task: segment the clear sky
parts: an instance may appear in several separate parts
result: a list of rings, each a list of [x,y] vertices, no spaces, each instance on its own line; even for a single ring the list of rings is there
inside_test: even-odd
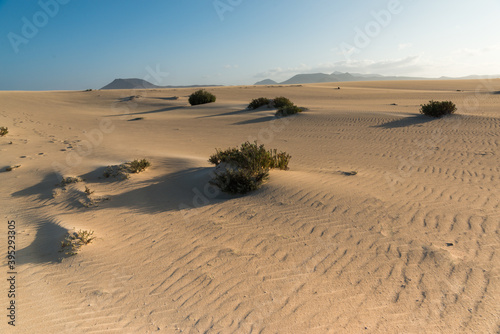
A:
[[[159,85],[219,84],[227,85],[250,84],[266,78],[282,81],[298,73],[330,73],[334,71],[432,77],[478,74],[500,74],[500,0],[461,1],[451,0],[174,0],[32,0],[0,0],[0,90],[47,90],[100,88],[116,78],[142,78]]]

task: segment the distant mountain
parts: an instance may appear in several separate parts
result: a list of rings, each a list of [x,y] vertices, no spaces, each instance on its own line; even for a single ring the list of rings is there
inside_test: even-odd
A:
[[[473,75],[465,77],[455,78],[448,77],[434,78],[415,77],[395,76],[385,76],[378,74],[372,74],[346,73],[336,71],[331,74],[318,73],[308,74],[298,74],[287,80],[278,84],[284,84],[288,85],[293,84],[319,83],[330,82],[362,81],[400,80],[432,80],[473,79],[500,78],[500,75]],[[266,79],[255,84],[255,85],[270,84],[277,84],[274,80]],[[268,82],[274,82],[272,83],[266,83]]]
[[[145,80],[134,78],[127,79],[115,79],[110,83],[100,89],[106,90],[115,89],[141,89],[164,88],[173,88],[208,87],[218,86],[216,85],[202,85],[180,86],[161,86],[155,85]]]
[[[288,85],[295,84],[317,83],[334,82],[359,81],[368,81],[391,80],[415,80],[424,79],[426,78],[412,77],[408,77],[386,76],[375,74],[344,73],[336,71],[331,74],[318,73],[308,74],[300,74],[296,75],[289,79],[278,84],[284,84]],[[275,81],[267,79],[255,84],[262,84],[262,82]]]
[[[145,89],[152,88],[157,88],[159,87],[145,80],[139,79],[131,78],[129,79],[116,79],[107,85],[101,88],[102,89],[137,89],[141,88]]]
[[[438,79],[447,80],[451,80],[456,79],[461,80],[480,79],[491,79],[500,78],[500,75],[468,75],[470,76],[466,76],[457,78],[447,77],[443,76]]]
[[[321,73],[316,73],[312,74],[300,74],[296,75],[289,79],[281,83],[282,84],[301,84],[314,83],[331,82],[338,81],[336,77],[334,75],[330,75]]]
[[[272,85],[279,84],[275,81],[270,79],[267,79],[260,81],[254,84],[255,85]]]

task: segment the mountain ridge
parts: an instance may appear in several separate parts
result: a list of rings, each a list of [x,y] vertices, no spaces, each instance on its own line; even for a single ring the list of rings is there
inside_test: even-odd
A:
[[[500,75],[471,75],[463,77],[458,77],[456,78],[443,76],[439,78],[411,77],[407,76],[386,76],[378,74],[366,74],[342,72],[336,71],[330,74],[318,73],[298,74],[282,82],[277,83],[273,80],[269,79],[261,80],[253,85],[269,85],[273,83],[266,83],[269,82],[275,82],[274,84],[284,84],[288,85],[293,84],[321,83],[328,82],[366,81],[403,80],[460,80],[475,79],[500,78]]]
[[[125,79],[115,79],[110,83],[101,88],[102,90],[121,89],[141,89],[164,88],[187,88],[206,87],[210,87],[221,86],[219,85],[199,85],[177,86],[170,85],[168,86],[159,86],[142,79],[132,78]]]

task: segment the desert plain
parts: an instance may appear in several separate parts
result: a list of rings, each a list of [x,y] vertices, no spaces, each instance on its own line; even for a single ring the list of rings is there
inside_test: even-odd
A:
[[[500,79],[490,80],[344,82],[285,86],[239,86],[206,88],[217,96],[217,102],[191,107],[187,98],[195,89],[103,90],[86,91],[0,92],[0,126],[8,127],[8,134],[0,139],[0,243],[2,255],[0,294],[0,333],[436,333],[500,333]],[[292,155],[288,171],[273,170],[263,188],[240,197],[223,193],[209,183],[214,167],[207,160],[216,150],[255,141]],[[8,325],[7,238],[9,221],[15,221],[16,327]],[[272,108],[245,109],[253,98],[284,96],[309,110],[295,116],[276,119]],[[125,180],[102,177],[105,167],[144,158],[151,162],[150,168]],[[93,231],[96,239],[71,256],[59,251],[66,233],[80,230]],[[456,114],[436,119],[419,114],[419,106],[431,100],[452,100],[458,107]],[[64,177],[78,177],[83,181],[60,186]]]

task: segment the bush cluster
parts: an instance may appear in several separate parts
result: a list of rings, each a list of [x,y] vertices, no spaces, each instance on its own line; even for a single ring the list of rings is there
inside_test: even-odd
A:
[[[66,255],[76,255],[82,246],[86,245],[93,241],[97,237],[93,237],[94,231],[80,230],[78,232],[68,233],[63,241],[61,241],[61,248],[60,252],[66,251]]]
[[[280,109],[286,107],[292,106],[294,105],[288,98],[284,97],[275,97],[277,98],[273,99],[273,105],[275,108]]]
[[[8,132],[8,128],[6,127],[0,127],[0,137],[1,137],[5,136]]]
[[[278,109],[275,115],[277,117],[283,117],[299,113],[307,109],[306,108],[298,107],[287,98],[282,96],[271,99],[273,100],[263,97],[258,98],[251,101],[247,108],[254,110],[263,106],[273,107]]]
[[[237,194],[243,194],[258,189],[264,181],[268,179],[270,169],[278,168],[282,170],[287,170],[291,156],[285,152],[278,152],[276,149],[272,150],[266,150],[263,145],[259,145],[256,143],[245,142],[238,148],[230,148],[224,151],[217,149],[215,154],[209,158],[209,162],[217,166],[224,164],[224,170],[215,173],[214,179],[210,182],[219,187],[222,191]]]
[[[250,109],[254,110],[263,106],[267,106],[269,107],[272,105],[273,101],[273,100],[263,97],[259,97],[261,98],[253,99],[251,102],[248,106],[247,108]]]
[[[295,105],[290,105],[292,106],[285,106],[277,110],[275,116],[280,117],[284,117],[295,114],[299,113],[305,110],[305,108],[299,107]]]
[[[203,89],[201,89],[189,95],[189,103],[192,105],[197,105],[209,103],[217,101],[216,100],[216,96],[209,92]]]
[[[130,174],[135,173],[139,173],[143,171],[147,168],[151,166],[151,163],[146,159],[142,159],[140,160],[136,160],[119,165],[107,166],[103,174],[105,178],[113,177],[114,178],[126,179],[130,178]]]
[[[450,101],[440,101],[442,102],[430,100],[428,104],[422,105],[421,104],[420,113],[421,113],[428,116],[435,117],[441,117],[446,115],[453,114],[457,109],[455,104]]]
[[[131,162],[128,163],[128,168],[131,174],[132,173],[139,173],[143,171],[147,168],[151,166],[151,163],[146,159],[142,159],[140,160],[135,160]]]

